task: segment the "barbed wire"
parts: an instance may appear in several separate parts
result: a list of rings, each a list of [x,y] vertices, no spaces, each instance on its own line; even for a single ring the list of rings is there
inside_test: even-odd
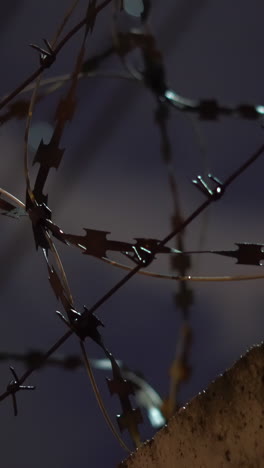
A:
[[[72,369],[80,365],[79,359],[69,357],[62,361],[52,355],[74,334],[79,341],[84,363],[101,410],[112,431],[123,447],[128,449],[118,434],[105,409],[93,375],[84,345],[85,338],[89,338],[101,348],[111,366],[112,378],[108,383],[110,393],[117,393],[123,413],[117,419],[120,431],[127,429],[135,446],[139,446],[141,442],[138,426],[142,421],[142,416],[139,408],[133,409],[131,398],[140,384],[130,371],[124,370],[108,349],[98,328],[104,324],[94,313],[134,276],[139,273],[160,277],[161,275],[143,270],[150,266],[158,254],[172,254],[171,269],[179,274],[169,276],[180,281],[175,304],[181,310],[183,323],[178,344],[171,368],[171,381],[168,399],[159,402],[160,417],[166,419],[175,411],[179,386],[189,375],[189,357],[192,331],[189,322],[189,314],[193,299],[193,290],[184,282],[193,279],[189,274],[191,254],[207,253],[236,258],[238,264],[259,265],[263,259],[263,244],[237,243],[238,250],[185,251],[184,229],[213,203],[222,199],[228,187],[254,163],[264,152],[263,144],[223,182],[213,175],[208,173],[208,181],[199,175],[192,182],[206,198],[186,219],[182,213],[176,181],[172,169],[172,157],[167,125],[169,115],[168,104],[180,111],[194,113],[203,119],[215,120],[220,116],[232,116],[250,120],[260,118],[264,113],[264,107],[244,104],[232,107],[218,104],[216,100],[191,100],[180,96],[168,87],[161,53],[157,48],[155,39],[146,26],[151,2],[146,2],[140,31],[119,32],[116,25],[114,45],[95,57],[84,61],[86,38],[93,30],[97,16],[112,0],[106,0],[97,6],[97,0],[89,0],[84,18],[67,33],[62,40],[55,45],[44,40],[46,48],[31,45],[39,53],[40,67],[0,102],[0,110],[9,104],[9,109],[2,117],[2,123],[13,117],[27,117],[25,137],[24,167],[27,190],[25,204],[4,189],[0,189],[0,194],[8,199],[0,198],[0,208],[5,215],[16,217],[27,216],[31,223],[36,247],[42,251],[47,265],[49,281],[55,296],[62,304],[65,315],[56,311],[68,329],[46,352],[24,355],[1,353],[0,359],[22,360],[30,366],[20,378],[14,368],[10,367],[13,378],[0,396],[0,402],[11,395],[15,416],[18,412],[16,394],[19,390],[33,390],[34,386],[24,384],[34,371],[48,363]],[[59,146],[67,122],[72,121],[76,108],[76,91],[79,80],[98,68],[99,64],[113,53],[117,54],[134,81],[144,86],[152,92],[157,106],[155,116],[161,137],[161,150],[163,161],[166,166],[173,204],[172,230],[161,240],[150,238],[135,238],[135,243],[107,239],[108,231],[85,229],[85,236],[64,233],[62,229],[52,221],[52,214],[48,204],[48,195],[43,193],[51,168],[58,169],[65,151]],[[88,309],[84,305],[82,311],[77,310],[63,265],[54,243],[54,239],[68,245],[78,247],[84,254],[93,256],[114,265],[131,270]],[[50,141],[47,145],[41,141],[32,163],[39,163],[39,169],[33,186],[31,183],[28,162],[28,137],[35,104],[40,99],[54,91],[69,80],[69,88],[58,104],[56,114],[56,124]],[[84,33],[73,71],[70,75],[41,81],[41,75],[45,69],[52,67],[58,54],[73,36],[83,27]],[[143,55],[144,70],[136,73],[127,61],[127,54],[138,47]],[[107,258],[107,251],[119,251],[136,266],[130,268]],[[33,91],[31,100],[10,105],[15,96],[27,91]],[[112,2],[114,20],[123,7],[122,2]],[[59,86],[51,87],[43,96],[38,94],[38,87],[55,84]],[[66,14],[58,33],[58,37],[77,2],[74,2],[72,9]],[[174,249],[166,244],[177,236]]]

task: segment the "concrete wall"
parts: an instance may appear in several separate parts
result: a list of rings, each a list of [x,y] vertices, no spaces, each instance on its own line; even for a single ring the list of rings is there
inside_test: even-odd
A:
[[[152,440],[147,442],[126,460],[120,464],[120,468],[211,468],[234,467],[257,468],[264,467],[264,344],[253,348],[230,369],[209,386],[207,390],[196,397],[184,408],[183,408],[169,421],[168,425],[159,431]]]

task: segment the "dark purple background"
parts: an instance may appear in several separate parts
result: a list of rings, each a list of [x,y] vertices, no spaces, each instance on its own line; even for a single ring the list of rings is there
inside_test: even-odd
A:
[[[150,93],[131,81],[99,79],[81,81],[78,90],[79,103],[75,117],[67,127],[61,144],[67,148],[59,172],[53,171],[47,185],[54,220],[67,232],[81,234],[83,226],[111,231],[113,239],[132,241],[133,237],[164,237],[170,230],[172,203],[167,181],[167,174],[159,153],[160,137],[153,120],[154,100]],[[164,3],[154,1],[151,26],[164,56],[169,84],[177,93],[194,98],[216,98],[228,104],[247,102],[264,105],[263,28],[264,7],[262,0],[242,1],[171,0]],[[6,468],[26,467],[30,468],[115,467],[126,455],[113,438],[103,419],[84,371],[67,372],[56,368],[47,368],[32,375],[28,383],[38,385],[35,392],[18,394],[19,417],[13,418],[10,398],[1,403],[1,465]],[[174,354],[181,323],[180,311],[175,310],[173,294],[179,286],[172,281],[135,277],[97,312],[106,325],[103,334],[106,343],[116,357],[142,372],[161,395],[165,396],[169,387],[168,369]],[[24,353],[34,348],[45,351],[66,330],[55,314],[58,305],[48,284],[46,267],[40,252],[36,254],[30,225],[26,219],[17,220],[1,217],[1,351]],[[185,403],[234,362],[247,348],[263,339],[263,282],[259,280],[239,283],[194,283],[195,303],[191,311],[194,340],[191,356],[193,371],[190,381],[181,389],[181,404]],[[263,142],[263,130],[259,123],[222,118],[217,122],[206,123],[172,111],[169,128],[173,149],[174,165],[183,211],[186,216],[202,202],[203,198],[190,183],[193,177],[207,169],[224,179]],[[223,200],[190,225],[186,233],[186,245],[189,250],[198,248],[202,228],[206,236],[204,247],[208,249],[232,249],[234,242],[263,242],[263,159],[261,159],[230,187]],[[14,1],[1,5],[1,95],[8,93],[34,70],[37,64],[37,55],[26,45],[32,42],[40,44],[42,37],[52,38],[69,1]],[[59,248],[77,304],[90,306],[126,273],[62,245]],[[1,186],[24,200],[23,147],[24,122],[12,122],[1,127]],[[214,275],[262,273],[261,267],[235,266],[234,260],[211,256],[194,257],[192,274]],[[111,36],[111,6],[97,20],[94,35],[88,39],[87,56],[105,48]],[[81,40],[80,33],[63,50],[47,76],[70,72]],[[32,124],[45,121],[54,124],[54,111],[58,98],[64,93],[58,92],[37,107]],[[119,411],[118,399],[108,395],[104,373],[95,372],[105,402],[113,419]],[[59,354],[80,353],[78,344],[74,336],[60,349]],[[2,392],[11,378],[7,362],[0,365]],[[169,273],[168,260],[164,258],[153,263],[150,269]],[[70,24],[74,24],[82,17],[87,2],[82,0]],[[92,342],[87,342],[88,355],[102,358],[100,350]],[[103,68],[112,71],[121,69],[116,59],[106,63]],[[146,423],[142,429],[143,438],[151,437],[153,432]],[[23,373],[23,365],[16,364],[17,373]],[[201,153],[201,141],[206,150]]]

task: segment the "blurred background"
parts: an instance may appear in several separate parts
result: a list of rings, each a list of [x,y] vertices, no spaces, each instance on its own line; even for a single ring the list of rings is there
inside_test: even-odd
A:
[[[163,238],[170,232],[173,206],[166,168],[160,154],[160,136],[154,117],[156,103],[151,92],[132,80],[106,78],[110,71],[118,75],[124,71],[117,57],[111,57],[100,67],[100,76],[81,80],[78,87],[78,106],[73,120],[67,124],[60,146],[66,148],[59,171],[52,170],[45,188],[54,220],[66,232],[83,235],[83,228],[99,229],[112,232],[107,238],[132,242],[135,237]],[[263,88],[264,76],[262,36],[264,7],[262,1],[168,0],[164,3],[153,0],[149,25],[163,56],[169,86],[181,95],[194,99],[216,99],[224,104],[235,105],[242,103],[264,104]],[[112,436],[99,410],[87,376],[82,368],[71,372],[55,367],[46,367],[31,376],[28,383],[38,386],[34,393],[21,392],[17,395],[19,415],[14,418],[11,397],[1,402],[1,464],[6,468],[48,466],[59,468],[86,467],[115,467],[127,455]],[[107,347],[131,368],[139,370],[164,399],[169,391],[169,369],[174,358],[182,322],[181,311],[176,308],[174,297],[180,285],[175,282],[136,275],[96,312],[106,327],[101,331]],[[191,283],[195,301],[190,310],[190,322],[193,332],[193,341],[190,353],[191,376],[180,390],[179,403],[183,406],[252,346],[263,340],[263,280],[242,282],[214,283]],[[0,352],[24,354],[33,349],[45,351],[66,331],[54,311],[63,309],[57,302],[49,285],[46,265],[40,251],[36,252],[31,226],[26,217],[17,220],[1,215],[1,332]],[[172,169],[177,182],[182,213],[186,217],[205,199],[190,182],[194,177],[209,171],[224,180],[263,143],[262,122],[223,117],[209,123],[171,109],[168,129],[173,155]],[[188,227],[184,237],[186,250],[233,250],[235,242],[264,243],[262,215],[264,162],[261,158],[229,188],[224,197]],[[43,37],[51,39],[71,1],[53,1],[13,0],[2,4],[0,21],[1,77],[1,96],[6,95],[38,67],[38,54],[27,45],[33,43],[40,45]],[[108,265],[73,248],[57,244],[77,306],[91,306],[125,275],[124,271]],[[1,125],[0,186],[24,201],[23,144],[26,121],[14,119]],[[234,259],[211,255],[193,255],[190,274],[207,276],[262,274],[262,266],[235,265]],[[55,124],[54,115],[58,101],[66,93],[67,85],[37,105],[33,117],[30,139],[30,162],[41,139],[48,142]],[[88,38],[85,58],[104,51],[111,44],[112,24],[111,4],[99,15],[92,35]],[[83,37],[81,31],[67,44],[44,77],[50,77],[71,72]],[[112,374],[96,370],[95,375],[105,403],[113,420],[120,409],[118,397],[109,395],[105,379]],[[1,393],[11,378],[8,365],[14,365],[19,376],[26,370],[22,362],[1,361],[0,372]],[[80,355],[78,341],[73,337],[56,352],[56,356]],[[169,258],[164,254],[149,267],[153,271],[171,275]],[[68,30],[83,17],[88,2],[81,0],[66,28]],[[104,358],[97,345],[87,340],[86,346],[89,357]],[[143,440],[152,437],[155,431],[146,418],[141,430]],[[138,26],[137,18],[130,17],[121,25]],[[137,55],[130,58],[135,68],[140,70],[141,64]],[[37,165],[31,171],[32,182],[36,176]],[[129,260],[109,254],[127,264]]]

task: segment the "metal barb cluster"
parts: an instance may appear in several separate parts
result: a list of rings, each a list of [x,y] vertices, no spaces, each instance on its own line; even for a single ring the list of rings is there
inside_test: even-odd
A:
[[[213,189],[212,190],[209,186],[200,175],[198,175],[196,180],[195,178],[192,182],[201,192],[209,198],[213,199],[214,201],[218,200],[222,197],[224,193],[224,189],[223,184],[219,179],[211,174],[208,174],[208,178],[213,181],[216,185],[217,186]]]
[[[56,54],[49,42],[48,40],[44,39],[43,40],[44,42],[47,48],[48,49],[44,49],[34,44],[30,44],[30,48],[31,47],[39,52],[40,56],[39,55],[40,64],[44,69],[49,68],[52,66],[56,59]]]
[[[16,417],[18,413],[18,411],[16,397],[16,393],[20,390],[33,390],[37,387],[28,385],[25,386],[21,384],[17,375],[14,368],[15,367],[9,366],[11,372],[14,378],[8,384],[6,389],[9,394],[11,394],[13,404],[14,414]]]
[[[123,377],[119,367],[112,355],[105,348],[106,355],[109,359],[112,365],[113,379],[107,379],[108,387],[111,395],[113,394],[117,394],[119,398],[121,405],[123,413],[117,416],[117,421],[121,432],[127,429],[136,447],[140,444],[140,437],[138,429],[138,425],[143,422],[142,414],[139,408],[133,409],[130,401],[129,396],[135,394],[134,386],[132,382],[125,379]]]

